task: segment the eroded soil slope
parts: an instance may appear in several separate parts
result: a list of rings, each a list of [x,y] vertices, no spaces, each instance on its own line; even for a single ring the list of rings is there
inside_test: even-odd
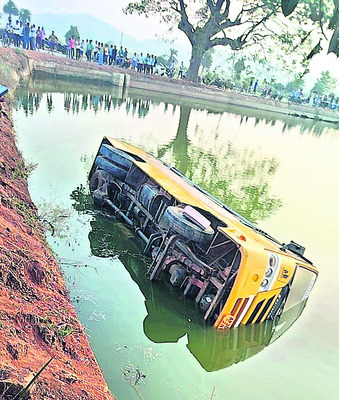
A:
[[[15,138],[10,112],[11,106],[9,97],[6,103],[1,103],[0,118],[0,399],[8,397],[2,397],[4,388],[10,384],[25,384],[54,354],[55,357],[36,382],[31,391],[31,399],[112,399],[94,356],[68,296],[60,269],[57,265],[47,244],[37,215],[37,211],[30,197],[27,186],[27,168],[15,144]],[[13,51],[7,52],[0,48],[0,82],[14,89],[21,72],[27,69],[26,57]]]

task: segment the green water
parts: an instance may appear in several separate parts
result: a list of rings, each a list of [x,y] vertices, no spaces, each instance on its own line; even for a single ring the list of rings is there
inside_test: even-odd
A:
[[[339,133],[335,126],[262,112],[205,103],[191,104],[183,99],[139,92],[124,93],[92,87],[71,87],[64,83],[35,82],[18,92],[18,104],[14,117],[19,146],[26,161],[38,163],[29,180],[31,195],[41,215],[53,225],[54,234],[48,233],[49,243],[58,256],[65,274],[71,297],[110,388],[118,399],[273,399],[338,399],[338,314],[336,305],[339,276],[336,260],[336,243],[339,236],[339,219],[336,207],[339,202]],[[190,301],[179,296],[176,290],[161,282],[151,284],[144,275],[148,260],[143,257],[141,244],[124,225],[93,209],[86,195],[87,184],[86,177],[103,135],[122,139],[143,148],[179,169],[192,179],[282,241],[295,240],[306,247],[306,255],[319,267],[320,276],[303,313],[291,329],[287,329],[303,309],[293,309],[284,316],[274,331],[269,324],[243,327],[220,333],[202,324],[201,317]]]

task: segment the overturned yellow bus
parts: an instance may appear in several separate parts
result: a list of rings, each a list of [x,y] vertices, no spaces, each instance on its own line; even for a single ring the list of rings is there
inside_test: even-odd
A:
[[[311,262],[304,257],[304,248],[292,241],[288,244],[282,244],[252,224],[240,215],[196,185],[178,171],[138,148],[114,139],[105,137],[102,141],[89,175],[90,189],[94,202],[101,207],[106,207],[116,216],[123,219],[141,238],[145,243],[144,251],[152,260],[147,272],[151,280],[162,277],[181,290],[183,295],[194,299],[201,312],[202,318],[219,329],[227,329],[237,327],[241,324],[249,324],[278,319],[285,307],[291,307],[307,299],[316,280],[318,272]]]

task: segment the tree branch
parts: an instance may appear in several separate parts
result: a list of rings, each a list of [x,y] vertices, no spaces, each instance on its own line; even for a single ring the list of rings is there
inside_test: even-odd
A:
[[[234,21],[230,21],[228,18],[225,22],[221,23],[218,25],[221,30],[222,30],[235,26],[241,25],[242,23],[240,19],[235,19]]]
[[[320,19],[319,23],[321,31],[326,40],[328,40],[324,31],[323,26],[322,16],[323,12],[322,14],[322,9],[323,3],[322,5],[322,0],[319,0],[319,13]]]
[[[216,8],[216,6],[212,0],[206,0],[207,5],[210,9],[212,13]]]
[[[218,45],[224,46],[229,45],[232,49],[233,50],[239,50],[243,47],[245,42],[239,39],[241,38],[233,39],[227,38],[226,36],[222,38],[216,38],[212,40],[210,40],[209,44],[209,48],[211,48]]]
[[[242,34],[240,38],[241,38],[241,41],[245,41],[246,42],[251,33],[260,25],[265,23],[270,17],[276,13],[276,9],[275,9],[270,12],[271,13],[266,14],[263,18],[256,23],[251,26],[251,28],[249,28],[248,32]]]
[[[181,17],[181,18],[178,24],[178,28],[186,34],[191,43],[193,43],[194,35],[195,30],[193,26],[188,20],[188,16],[186,10],[186,6],[184,2],[184,0],[179,0],[180,9],[178,8],[175,10],[180,13]]]
[[[204,28],[208,33],[209,38],[211,38],[221,31],[228,28],[241,24],[240,19],[241,11],[237,18],[233,21],[228,19],[230,3],[230,0],[218,0],[215,5],[212,0],[206,0],[211,12],[211,15],[209,19],[205,24]],[[221,8],[224,3],[226,4],[224,12],[220,12]]]
[[[226,5],[224,12],[220,14],[223,18],[227,18],[229,14],[230,2],[230,0],[226,0],[226,1],[226,2],[225,1],[225,0],[223,0],[222,2],[221,0],[221,4],[219,8],[219,12],[221,9],[221,7],[224,2],[227,4]]]

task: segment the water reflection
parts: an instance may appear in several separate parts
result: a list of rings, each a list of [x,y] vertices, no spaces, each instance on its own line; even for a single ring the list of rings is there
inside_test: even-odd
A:
[[[40,93],[31,93],[23,92],[18,96],[17,97],[17,102],[16,109],[23,109],[26,116],[30,114],[31,116],[34,112],[38,111],[42,101],[44,95]]]
[[[67,113],[78,114],[92,109],[96,114],[99,111],[109,111],[112,109],[120,109],[121,107],[125,107],[126,114],[136,115],[140,118],[145,118],[149,112],[152,103],[150,100],[139,98],[124,98],[109,94],[86,94],[70,92],[66,92],[64,95],[64,109]],[[23,109],[26,115],[36,113],[46,98],[46,109],[50,114],[55,108],[53,105],[53,94],[51,93],[44,94],[38,93],[20,93],[19,91],[17,98],[16,110]]]
[[[150,282],[146,275],[147,262],[141,251],[142,246],[125,225],[105,215],[95,215],[91,223],[91,230],[89,234],[89,241],[92,254],[98,257],[114,257],[120,260],[144,296],[147,315],[143,322],[144,334],[154,343],[174,343],[187,334],[187,348],[205,370],[209,372],[219,370],[245,360],[260,352],[289,329],[302,312],[305,306],[305,301],[283,313],[279,322],[275,324],[271,321],[260,324],[250,325],[245,325],[226,331],[218,331],[211,327],[203,324],[199,315],[199,311],[193,300],[183,299],[178,292],[177,288],[163,282]],[[83,204],[77,203],[79,209],[83,209]]]
[[[167,95],[165,99],[163,94],[150,92],[134,89],[125,92],[122,88],[116,87],[110,88],[79,84],[56,80],[51,81],[38,79],[39,80],[29,80],[27,88],[20,87],[17,92],[17,109],[23,108],[27,114],[32,114],[38,110],[42,99],[46,98],[46,105],[49,112],[51,112],[55,109],[51,106],[51,97],[45,93],[52,92],[59,92],[64,93],[64,110],[77,114],[91,108],[96,112],[100,110],[110,111],[112,109],[119,109],[124,106],[127,114],[137,115],[140,119],[146,117],[149,112],[151,107],[156,107],[163,103],[165,113],[171,111],[175,113],[177,105],[190,107],[196,110],[206,110],[210,113],[216,114],[231,113],[235,114],[239,116],[239,125],[248,123],[250,118],[254,118],[254,124],[256,125],[263,122],[267,125],[274,126],[278,121],[283,122],[282,132],[286,132],[295,127],[299,128],[301,132],[306,132],[316,135],[320,135],[326,127],[336,125],[308,119],[298,118],[293,116],[276,114],[276,113],[235,106],[229,104],[215,103],[201,100],[192,102],[192,99],[179,98],[175,96]]]
[[[192,108],[188,106],[180,106],[180,114],[179,123],[175,138],[165,145],[158,149],[157,157],[164,159],[177,168],[192,181],[200,186],[254,223],[261,221],[273,214],[281,207],[282,203],[280,199],[271,195],[271,181],[278,168],[279,164],[275,158],[259,158],[254,152],[246,149],[242,153],[234,147],[230,141],[225,149],[220,149],[217,155],[193,145],[189,140],[187,134],[187,129]],[[216,140],[218,135],[218,129],[215,129],[215,138],[210,138]]]
[[[50,114],[53,110],[53,97],[52,93],[50,93],[46,95],[47,109]]]

